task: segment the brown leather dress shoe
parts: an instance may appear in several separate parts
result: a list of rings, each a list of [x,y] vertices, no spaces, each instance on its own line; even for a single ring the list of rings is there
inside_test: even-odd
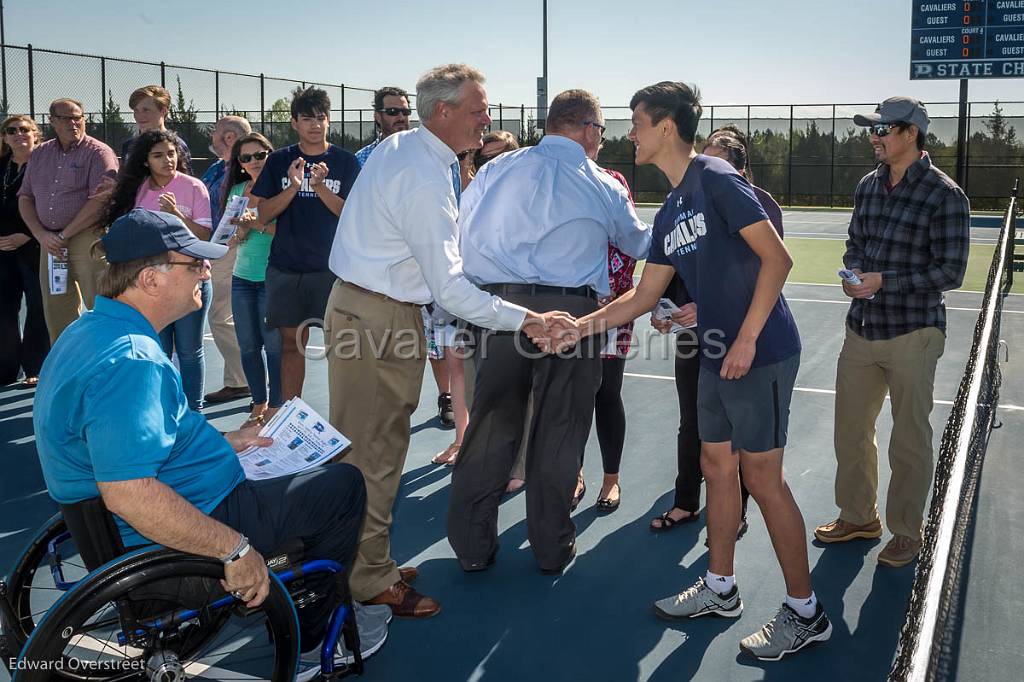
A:
[[[411,583],[418,577],[419,573],[417,567],[406,566],[408,567],[399,567],[398,570],[402,581],[406,583]]]
[[[225,386],[217,391],[209,393],[204,396],[204,403],[209,404],[217,404],[245,397],[250,397],[251,393],[248,386],[236,387]]]
[[[404,618],[426,618],[434,615],[440,611],[441,606],[437,601],[420,593],[403,581],[399,581],[386,590],[375,597],[362,603],[372,605],[385,604],[390,607],[394,616]]]

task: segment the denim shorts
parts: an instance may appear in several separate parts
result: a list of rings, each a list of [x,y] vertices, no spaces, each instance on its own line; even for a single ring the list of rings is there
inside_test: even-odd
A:
[[[751,452],[765,452],[786,446],[791,397],[800,363],[800,353],[770,365],[752,368],[743,378],[730,380],[722,379],[718,373],[702,365],[699,373],[697,403],[697,421],[701,441],[715,443],[731,441],[733,450],[741,449]]]

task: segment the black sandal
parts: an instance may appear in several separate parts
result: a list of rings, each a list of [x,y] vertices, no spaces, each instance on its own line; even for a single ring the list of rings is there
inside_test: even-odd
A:
[[[676,520],[670,516],[672,510],[669,510],[654,519],[649,527],[650,531],[656,533],[664,532],[670,530],[679,525],[691,523],[700,518],[700,511],[690,512],[689,516]],[[653,522],[658,520],[662,521],[660,526],[654,526]]]
[[[621,501],[622,490],[618,483],[613,486],[619,488],[619,497],[614,500],[607,498],[599,498],[595,504],[595,509],[600,513],[610,513],[618,509]]]

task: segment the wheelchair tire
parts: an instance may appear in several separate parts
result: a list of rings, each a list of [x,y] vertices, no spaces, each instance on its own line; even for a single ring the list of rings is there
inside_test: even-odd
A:
[[[237,679],[242,675],[279,682],[293,680],[298,660],[299,640],[296,613],[287,589],[272,573],[270,595],[258,609],[244,610],[238,605],[213,610],[208,605],[224,595],[218,584],[223,577],[223,566],[219,561],[166,549],[147,549],[128,554],[102,567],[63,596],[36,625],[19,657],[13,679],[18,682],[39,682],[56,679],[91,680],[120,679],[150,679],[145,666],[173,659],[179,661],[186,677],[202,673],[203,679]],[[123,627],[117,605],[128,603],[138,619],[152,626],[135,648],[116,640]],[[161,629],[151,619],[182,608],[198,610],[198,616],[173,628]],[[231,637],[248,641],[244,649],[222,641]],[[265,636],[266,644],[255,658],[251,652]],[[172,585],[181,585],[173,595],[169,590]],[[255,634],[238,635],[249,627]]]
[[[68,528],[61,514],[57,513],[42,526],[16,562],[8,580],[8,594],[15,620],[12,634],[17,638],[19,648],[24,645],[36,624],[65,591],[58,588],[49,571],[53,560],[48,549],[49,543],[65,534]],[[61,565],[67,580],[73,582],[85,577],[89,572],[77,557],[73,539],[69,539],[61,544]]]

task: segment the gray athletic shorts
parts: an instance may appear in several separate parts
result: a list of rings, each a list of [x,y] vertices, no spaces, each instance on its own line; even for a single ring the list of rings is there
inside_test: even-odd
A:
[[[277,328],[286,327],[298,327],[304,323],[310,326],[322,327],[328,299],[336,277],[331,271],[306,273],[294,273],[283,271],[268,265],[266,271],[265,285],[266,293],[266,326]]]
[[[774,364],[753,368],[742,378],[734,380],[722,379],[717,372],[701,366],[698,379],[697,418],[700,439],[705,442],[717,443],[731,441],[734,450],[741,449],[751,452],[764,452],[786,446],[791,397],[800,362],[800,353]]]

